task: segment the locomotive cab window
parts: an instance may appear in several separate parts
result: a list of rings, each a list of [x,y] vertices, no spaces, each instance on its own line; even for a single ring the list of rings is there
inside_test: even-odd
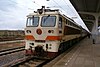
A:
[[[39,23],[39,17],[35,16],[31,17],[29,17],[27,18],[27,22],[26,26],[32,26],[37,27]]]
[[[41,25],[43,27],[54,27],[56,23],[56,16],[52,16],[48,15],[49,16],[43,16],[41,22],[42,20]]]
[[[62,19],[63,18],[59,17],[58,27],[61,28],[62,28]]]

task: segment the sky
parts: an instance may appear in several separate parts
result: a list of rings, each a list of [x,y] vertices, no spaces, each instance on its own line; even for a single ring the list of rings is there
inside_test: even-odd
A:
[[[26,16],[30,13],[31,13],[37,9],[41,8],[41,6],[45,6],[50,8],[51,9],[59,9],[61,13],[62,13],[73,19],[80,25],[84,28],[88,30],[84,23],[81,19],[80,17],[72,5],[69,0],[0,0],[0,30],[10,30],[8,29],[13,30],[22,30],[23,28],[23,31],[26,25]]]

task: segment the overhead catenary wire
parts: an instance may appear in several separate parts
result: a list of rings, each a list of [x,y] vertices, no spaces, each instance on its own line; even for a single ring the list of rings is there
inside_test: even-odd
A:
[[[72,9],[65,0],[63,0],[66,5],[70,10],[71,8],[71,12],[74,13],[74,11]]]
[[[36,2],[36,1],[31,1],[38,6],[42,6],[40,5],[37,3]]]
[[[67,12],[54,0],[52,1],[57,4],[59,8],[60,8],[64,11]]]
[[[68,11],[64,9],[64,8],[69,7],[71,9],[68,5],[67,6],[65,5],[65,7],[64,8],[59,5],[55,0],[52,0],[54,3],[57,4],[58,7],[61,8],[65,13],[68,13]],[[60,2],[60,4],[63,2]],[[67,9],[68,9],[68,8]],[[73,13],[74,13],[74,12]]]

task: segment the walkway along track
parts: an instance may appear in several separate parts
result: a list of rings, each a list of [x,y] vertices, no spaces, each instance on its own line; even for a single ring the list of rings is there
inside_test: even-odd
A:
[[[21,46],[21,47],[12,48],[6,49],[0,51],[0,56],[7,55],[5,54],[10,54],[16,52],[22,51],[25,50],[25,46]]]

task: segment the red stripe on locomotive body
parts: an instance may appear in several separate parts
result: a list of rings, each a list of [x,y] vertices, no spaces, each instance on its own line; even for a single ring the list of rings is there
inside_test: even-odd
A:
[[[27,40],[35,40],[34,36],[30,35],[26,35],[25,38]]]
[[[47,36],[45,40],[61,40],[61,36]],[[38,40],[33,37],[35,36],[30,35],[26,35],[25,38],[27,40]]]
[[[46,40],[61,40],[61,36],[47,36]]]

